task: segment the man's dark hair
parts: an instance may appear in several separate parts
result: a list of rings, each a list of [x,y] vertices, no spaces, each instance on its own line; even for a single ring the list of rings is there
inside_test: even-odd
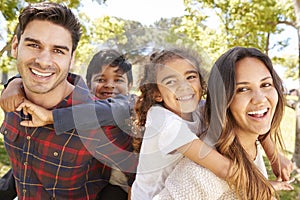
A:
[[[29,22],[36,20],[43,20],[51,22],[55,24],[63,27],[71,33],[72,41],[72,54],[77,47],[79,41],[82,33],[81,30],[81,25],[77,18],[69,8],[64,5],[56,3],[50,2],[43,2],[41,3],[31,4],[25,8],[22,12],[19,17],[19,23],[17,31],[17,36],[18,40],[19,40]]]

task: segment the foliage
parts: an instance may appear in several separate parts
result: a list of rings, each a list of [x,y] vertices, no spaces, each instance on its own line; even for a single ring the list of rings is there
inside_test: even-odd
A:
[[[268,54],[268,52],[272,47],[270,45],[270,34],[279,34],[283,29],[278,25],[283,23],[294,26],[295,17],[293,11],[293,5],[291,0],[284,1],[272,0],[264,0],[266,1],[254,0],[249,1],[243,0],[233,0],[229,1],[225,0],[185,0],[187,14],[179,30],[192,37],[204,47],[213,58],[218,57],[226,49],[236,46],[250,46],[255,47]],[[285,47],[288,41],[287,40],[283,40],[274,45]],[[213,24],[207,24],[207,20],[213,16]]]
[[[76,58],[75,68],[72,70],[80,74],[85,73],[87,65],[91,58],[91,57],[104,42],[114,37],[123,33],[124,31],[123,26],[124,28],[124,22],[120,20],[120,22],[117,18],[113,17],[106,16],[92,20],[84,13],[80,13],[80,18],[83,25],[83,33],[80,41],[78,46]],[[122,40],[121,38],[118,39]]]
[[[285,55],[285,57],[284,58],[280,57],[273,57],[273,61],[281,65],[281,66],[285,66],[286,70],[284,76],[284,78],[291,78],[295,80],[299,78],[298,66],[298,55],[294,55],[290,54],[292,55]]]

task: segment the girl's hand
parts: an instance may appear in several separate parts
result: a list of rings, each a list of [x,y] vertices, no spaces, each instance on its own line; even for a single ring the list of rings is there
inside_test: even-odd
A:
[[[30,102],[31,101],[25,100],[24,101],[24,102],[20,104],[17,108],[17,111],[19,111],[23,110],[23,113],[26,115],[30,114],[31,116],[31,120],[25,120],[20,123],[22,126],[33,127],[38,127],[43,126],[49,124],[53,124],[53,120],[52,111],[46,109]]]
[[[294,164],[288,158],[284,156],[280,153],[278,153],[278,159],[273,163],[272,164],[272,168],[273,172],[276,176],[278,180],[285,181],[289,181],[290,179],[290,175],[291,173],[294,169]]]
[[[280,191],[278,190],[283,190],[287,191],[294,190],[294,188],[291,184],[292,181],[293,183],[293,180],[289,181],[270,181],[270,183],[271,183],[275,190]]]

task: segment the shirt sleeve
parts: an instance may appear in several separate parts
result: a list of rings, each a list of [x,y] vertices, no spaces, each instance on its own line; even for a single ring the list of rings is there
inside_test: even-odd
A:
[[[166,120],[168,121],[168,122],[164,130],[162,130],[159,140],[159,147],[161,151],[165,154],[171,153],[172,152],[182,146],[198,138],[195,133],[192,132],[187,125],[182,119],[172,117],[174,118]]]
[[[158,134],[158,148],[163,154],[167,154],[172,152],[182,146],[198,138],[195,133],[192,132],[185,121],[183,119],[172,112],[160,106],[153,106],[148,112],[147,117],[146,128],[148,129],[152,128],[153,130],[150,132],[154,132],[148,137],[152,137]]]
[[[4,85],[4,88],[7,88],[8,84],[13,80],[17,78],[21,78],[21,76],[22,75],[18,74],[14,76],[9,79],[8,80]]]
[[[57,134],[60,134],[64,132],[75,128],[79,130],[88,130],[108,125],[116,125],[120,128],[124,130],[130,130],[128,122],[130,120],[130,116],[129,105],[125,97],[121,97],[116,99],[98,100],[93,102],[76,105],[69,107],[57,109],[53,110],[54,127]]]

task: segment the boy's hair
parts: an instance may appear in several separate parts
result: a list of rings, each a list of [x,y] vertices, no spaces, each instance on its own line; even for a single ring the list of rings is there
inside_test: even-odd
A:
[[[29,23],[34,20],[41,20],[48,21],[63,27],[71,33],[72,41],[72,54],[77,47],[79,41],[82,33],[81,31],[81,27],[80,23],[71,10],[65,6],[57,3],[49,2],[42,2],[40,3],[32,4],[26,7],[22,12],[19,17],[19,22],[17,30],[17,39],[19,40],[25,29],[28,24]]]
[[[86,80],[88,87],[91,88],[91,80],[93,75],[102,72],[104,66],[107,66],[117,68],[118,66],[118,70],[122,73],[126,73],[128,81],[128,86],[133,84],[133,77],[131,67],[132,69],[132,65],[126,60],[124,56],[119,53],[118,51],[111,49],[105,49],[107,50],[102,50],[95,54],[89,64],[87,69]]]

